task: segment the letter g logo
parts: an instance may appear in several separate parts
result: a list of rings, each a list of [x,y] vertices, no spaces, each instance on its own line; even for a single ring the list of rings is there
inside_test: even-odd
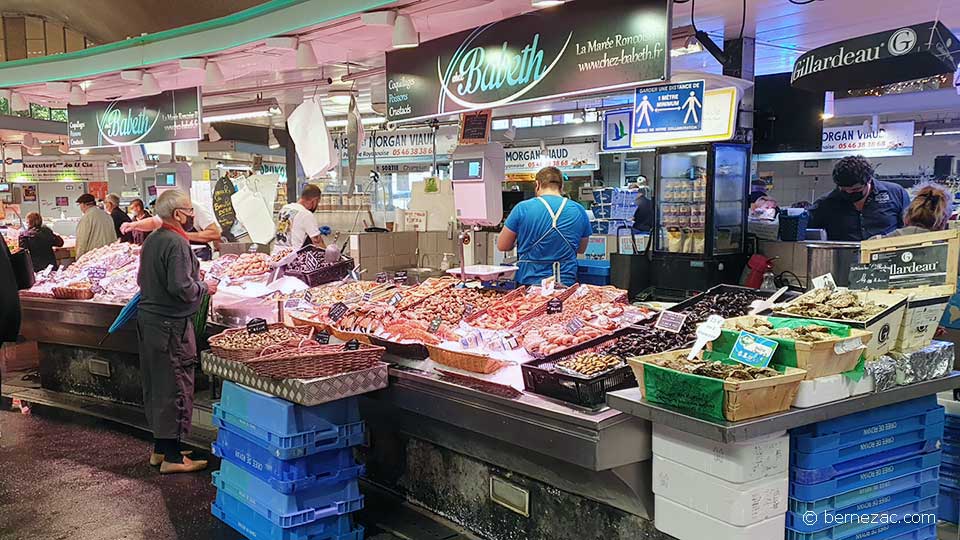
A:
[[[895,32],[890,38],[888,42],[888,49],[891,54],[897,56],[903,55],[911,52],[917,43],[917,36],[912,28],[904,28]]]

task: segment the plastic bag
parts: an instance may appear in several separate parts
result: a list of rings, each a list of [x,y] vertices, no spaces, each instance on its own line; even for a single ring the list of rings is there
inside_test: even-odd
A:
[[[313,177],[325,173],[334,167],[336,154],[332,139],[329,134],[320,104],[315,100],[311,99],[306,101],[296,108],[287,120],[289,134],[295,145],[297,154],[307,177]]]

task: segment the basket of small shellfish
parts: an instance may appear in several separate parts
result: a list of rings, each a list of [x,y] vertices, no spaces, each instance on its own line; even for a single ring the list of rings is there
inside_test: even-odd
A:
[[[243,361],[259,356],[263,350],[269,347],[286,344],[294,346],[312,331],[310,327],[288,327],[281,323],[268,324],[267,331],[254,333],[244,327],[226,330],[214,336],[209,339],[210,348],[214,355],[228,360]]]

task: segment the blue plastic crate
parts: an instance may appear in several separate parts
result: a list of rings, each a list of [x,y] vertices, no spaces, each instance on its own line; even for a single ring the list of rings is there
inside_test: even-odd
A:
[[[313,488],[301,490],[294,494],[283,494],[273,489],[266,483],[245,470],[229,461],[221,461],[221,470],[213,472],[213,484],[220,490],[241,502],[280,527],[289,528],[308,524],[321,519],[351,513],[362,509],[364,499],[359,490],[359,482],[356,478],[332,484],[314,486]]]
[[[807,512],[813,512],[817,514],[832,512],[869,501],[883,496],[890,495],[930,482],[939,482],[939,466],[931,467],[892,478],[886,478],[881,481],[811,501],[805,501],[790,497],[788,504],[788,511],[800,514]],[[815,488],[819,485],[800,486],[806,488]]]
[[[355,463],[352,448],[342,448],[289,460],[279,459],[267,449],[237,433],[226,429],[220,429],[217,440],[212,446],[213,452],[216,456],[240,466],[268,484],[272,488],[282,493],[288,494],[311,488],[317,485],[327,485],[356,478],[363,474],[364,467]]]
[[[955,523],[960,522],[960,491],[953,489],[941,486],[939,494],[937,515],[939,520]]]
[[[214,406],[213,424],[219,430],[225,429],[238,433],[264,447],[273,455],[278,458],[287,460],[294,459],[322,452],[359,445],[364,442],[365,432],[365,424],[361,422],[334,427],[324,432],[312,432],[277,441],[285,446],[278,446],[271,444],[238,426],[218,416],[219,410]]]
[[[890,509],[900,507],[904,505],[937,496],[940,488],[937,480],[932,480],[919,485],[914,485],[894,493],[886,493],[855,504],[834,510],[816,513],[817,518],[813,525],[807,525],[806,520],[810,518],[808,513],[788,511],[786,515],[786,525],[789,529],[801,533],[814,533],[823,529],[825,524],[837,522],[838,516],[849,515],[860,515],[874,513],[883,513]]]
[[[221,491],[217,495],[211,509],[213,515],[251,540],[363,540],[363,527],[353,527],[350,515],[333,516],[301,526],[290,528],[279,527],[238,500]]]
[[[960,426],[953,425],[945,423],[944,430],[944,439],[950,441],[956,444],[960,445]]]
[[[960,490],[960,474],[957,470],[948,468],[941,466],[940,477],[940,483],[942,486],[957,490]]]
[[[890,538],[887,540],[937,540],[937,528],[935,524],[930,524],[928,525],[923,525],[918,529],[900,534]],[[875,540],[874,538],[870,538],[870,540]],[[865,538],[861,540],[867,540]]]
[[[609,276],[597,276],[586,274],[578,273],[577,279],[578,283],[582,284],[598,286],[605,286],[610,285],[610,280]]]
[[[786,540],[883,540],[905,536],[910,539],[909,533],[914,533],[913,538],[918,538],[915,534],[932,524],[916,524],[910,523],[884,524],[872,523],[869,519],[865,519],[866,523],[854,521],[830,527],[814,532],[800,532],[787,527],[786,532]],[[886,515],[898,515],[936,513],[937,503],[937,495],[885,510]]]
[[[578,259],[578,274],[586,274],[596,276],[605,276],[609,277],[610,273],[610,261],[606,260]]]
[[[911,400],[873,409],[804,426],[791,430],[791,438],[828,435],[881,424],[891,419],[897,419],[932,410],[939,407],[935,394]]]
[[[918,482],[929,480],[929,474],[935,474],[940,465],[940,451],[927,454],[914,456],[863,471],[859,471],[836,477],[818,483],[802,484],[791,480],[789,488],[791,498],[799,501],[814,502],[841,494],[864,488],[910,475],[916,478]]]
[[[792,437],[790,447],[792,452],[814,453],[827,451],[832,449],[853,447],[865,442],[882,439],[891,435],[900,434],[927,426],[944,423],[944,411],[941,406],[931,410],[918,412],[901,418],[887,420],[846,431],[817,436],[804,435]]]
[[[824,452],[812,453],[791,453],[791,477],[793,481],[806,484],[822,482],[831,478],[852,472],[863,470],[911,456],[939,450],[942,436],[942,424],[936,424],[908,432],[888,436],[845,449],[835,449]]]

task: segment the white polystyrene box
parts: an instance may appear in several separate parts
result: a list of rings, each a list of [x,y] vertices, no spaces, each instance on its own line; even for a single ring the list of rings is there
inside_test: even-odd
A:
[[[944,407],[946,415],[960,416],[960,402],[953,400],[951,395],[949,399],[946,399],[938,396],[938,404]]]
[[[745,527],[739,527],[714,518],[666,498],[655,494],[655,527],[660,531],[680,540],[783,540],[785,535],[785,513]]]
[[[850,391],[852,397],[874,392],[875,390],[875,381],[872,375],[865,373],[859,381],[853,381],[849,379],[845,379]]]
[[[843,374],[836,374],[811,380],[801,381],[799,390],[792,406],[799,408],[807,408],[823,404],[848,398],[851,396],[852,388],[845,382],[846,378]]]
[[[769,477],[741,484],[735,484],[696,470],[666,458],[655,455],[653,461],[653,492],[659,496],[735,526],[744,527],[784,514],[787,510],[788,489],[789,481],[786,476]]]
[[[769,435],[741,443],[722,443],[670,428],[658,423],[653,423],[652,454],[663,456],[730,482],[738,484],[768,477],[787,477],[789,449],[789,437],[785,432]]]

